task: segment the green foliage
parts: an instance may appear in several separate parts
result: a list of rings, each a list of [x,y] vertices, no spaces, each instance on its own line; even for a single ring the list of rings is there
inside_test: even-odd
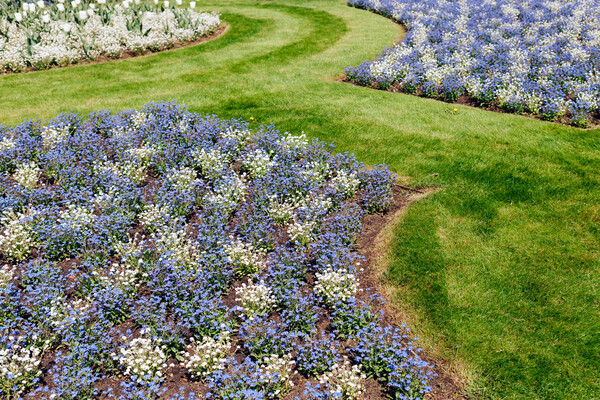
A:
[[[402,28],[381,16],[344,6],[341,0],[283,0],[276,2],[233,1],[199,2],[198,9],[223,11],[222,19],[232,26],[225,35],[202,45],[110,63],[80,66],[0,77],[0,120],[10,125],[34,116],[51,117],[66,109],[85,114],[96,109],[140,108],[150,100],[180,100],[192,111],[275,124],[280,130],[335,142],[338,152],[351,151],[362,161],[373,164],[386,163],[412,187],[436,187],[439,192],[413,205],[396,232],[388,277],[396,291],[394,302],[414,311],[416,334],[425,348],[452,363],[469,366],[472,393],[495,399],[592,399],[600,392],[599,318],[600,192],[600,131],[573,128],[514,115],[500,114],[458,105],[459,112],[447,113],[447,104],[434,100],[364,88],[336,81],[346,67],[377,57],[380,49],[393,43]]]

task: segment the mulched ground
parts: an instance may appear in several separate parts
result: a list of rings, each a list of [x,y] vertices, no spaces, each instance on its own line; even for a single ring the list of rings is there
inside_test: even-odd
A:
[[[370,288],[381,294],[386,292],[384,288],[385,284],[382,280],[379,269],[378,260],[386,250],[384,237],[385,231],[389,224],[398,220],[405,209],[411,202],[423,197],[432,192],[431,190],[419,190],[397,185],[393,189],[394,201],[386,212],[367,215],[363,218],[363,231],[357,242],[362,255],[366,257],[367,262],[361,275],[359,276],[361,287]],[[460,383],[459,378],[448,373],[449,367],[443,360],[438,360],[423,351],[419,356],[432,365],[437,376],[433,379],[431,386],[433,390],[428,397],[429,399],[444,400],[458,400],[469,399]],[[388,298],[388,302],[382,307],[385,313],[384,326],[398,326],[403,322],[396,316],[397,312]],[[368,392],[364,399],[383,399],[386,397],[371,397]],[[375,384],[379,386],[376,382],[371,382],[370,385]]]
[[[380,258],[386,250],[384,237],[389,224],[401,218],[401,214],[411,202],[426,195],[429,191],[422,191],[397,185],[393,188],[394,200],[387,212],[367,215],[363,218],[363,229],[357,240],[357,247],[366,260],[359,275],[360,286],[363,290],[368,288],[382,295],[385,293],[385,284],[380,277]],[[430,399],[449,400],[468,399],[457,377],[451,375],[445,362],[434,358],[425,352],[419,356],[430,363],[437,374],[431,384],[433,391],[426,397]],[[207,385],[200,382],[191,381],[184,368],[180,367],[179,362],[171,358],[167,364],[175,364],[168,369],[163,386],[167,391],[161,398],[168,399],[180,392],[179,387],[185,387],[185,393],[195,392],[201,399],[208,391]],[[94,385],[101,394],[95,398],[104,399],[110,398],[104,394],[107,389],[111,388],[118,393],[120,384],[123,380],[122,376],[108,376]],[[373,379],[368,379],[365,392],[361,400],[382,400],[387,399],[383,386]],[[296,373],[292,380],[295,387],[282,399],[292,400],[297,397],[304,399],[303,392],[307,379]],[[54,386],[48,372],[54,364],[55,352],[48,352],[44,357],[41,364],[44,373],[40,380],[42,385]],[[382,326],[399,326],[401,323],[392,305],[388,302],[380,307],[386,312]],[[232,340],[234,346],[240,346],[233,355],[240,363],[247,355],[240,340],[235,333]],[[236,305],[234,288],[240,285],[242,281],[237,281],[223,299],[228,308]],[[326,311],[317,324],[317,330],[331,332],[329,317]],[[131,328],[135,335],[139,334],[139,327],[135,326],[130,317],[118,327],[124,331]],[[73,260],[62,262],[65,275],[70,270]],[[312,287],[314,279],[313,273],[308,273],[307,278],[308,286]],[[366,301],[370,293],[362,292],[357,296]],[[278,319],[277,313],[273,313],[271,318]],[[41,394],[31,397],[39,400]],[[310,378],[311,383],[317,383],[316,379]]]

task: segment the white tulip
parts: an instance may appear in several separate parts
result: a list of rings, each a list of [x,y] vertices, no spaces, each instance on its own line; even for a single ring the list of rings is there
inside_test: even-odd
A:
[[[65,0],[59,0],[57,1],[61,4],[64,4]]]
[[[44,14],[42,17],[42,21],[45,23],[49,23],[50,21],[50,16],[48,14]]]
[[[154,4],[157,5],[158,5],[159,1],[160,0],[154,0]]]
[[[164,1],[164,6],[167,7],[169,7],[169,1],[167,0]]]
[[[140,0],[134,0],[134,2],[137,6],[138,5],[140,4]]]
[[[90,9],[95,9],[95,4],[91,3],[89,5]]]
[[[88,9],[87,12],[88,16],[90,17],[94,15],[94,10],[92,9]]]
[[[192,1],[189,3],[190,7],[190,8],[194,9],[196,6],[196,1]]]
[[[83,20],[87,19],[88,16],[86,11],[84,10],[80,10],[78,13],[79,19]]]
[[[29,3],[29,10],[27,11],[34,12],[35,12],[35,9],[36,7],[34,3]]]
[[[68,34],[71,30],[71,25],[67,23],[61,25],[61,29],[66,33]]]
[[[180,6],[182,5],[182,0],[176,0],[176,4]]]
[[[65,11],[65,8],[63,4],[62,3],[58,3],[60,4],[57,4],[57,7],[58,11],[63,12]]]
[[[17,22],[21,22],[22,20],[22,14],[20,13],[16,13],[15,12],[14,17]]]
[[[45,4],[43,0],[39,0],[37,3],[38,7],[41,9],[45,8]]]

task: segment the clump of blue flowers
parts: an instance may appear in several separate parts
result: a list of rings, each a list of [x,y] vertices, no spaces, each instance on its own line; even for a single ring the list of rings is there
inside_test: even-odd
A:
[[[383,211],[390,205],[394,175],[384,166],[368,169],[350,154],[333,154],[329,145],[300,136],[282,135],[271,126],[251,129],[246,122],[193,114],[177,103],[149,103],[145,108],[114,113],[100,110],[85,117],[64,113],[47,122],[29,121],[14,127],[0,126],[0,398],[137,398],[197,398],[195,393],[215,399],[271,399],[289,396],[296,385],[310,383],[303,398],[356,398],[363,390],[367,379],[378,380],[394,398],[422,398],[429,390],[430,366],[419,358],[407,339],[383,330],[379,311],[363,291],[358,280],[364,260],[357,251],[356,240],[364,213]],[[314,384],[320,394],[310,394]]]
[[[494,106],[513,113],[529,113],[551,121],[559,120],[580,127],[589,127],[593,117],[598,117],[600,101],[600,31],[597,27],[600,11],[599,3],[589,0],[575,0],[567,2],[558,2],[550,0],[494,0],[486,1],[468,0],[461,2],[434,0],[425,2],[409,0],[348,0],[349,5],[380,13],[406,25],[408,30],[404,40],[392,47],[384,50],[379,58],[347,69],[346,74],[348,79],[362,85],[373,85],[385,90],[393,85],[403,92],[453,102],[465,94],[484,107]]]

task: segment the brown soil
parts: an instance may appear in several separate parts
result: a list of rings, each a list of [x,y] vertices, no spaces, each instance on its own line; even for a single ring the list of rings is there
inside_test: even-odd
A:
[[[434,190],[420,190],[397,185],[393,189],[394,201],[385,213],[370,214],[363,218],[363,231],[358,240],[358,245],[361,250],[361,254],[366,257],[367,263],[359,277],[362,288],[369,288],[383,295],[389,292],[383,277],[386,265],[381,261],[388,250],[385,236],[388,230],[394,222],[398,222],[406,208],[411,202],[426,196]],[[433,390],[428,396],[429,399],[444,400],[469,399],[459,377],[449,372],[451,368],[446,361],[437,359],[423,351],[419,356],[430,364],[437,375],[430,384]],[[400,320],[399,313],[389,298],[382,308],[385,314],[383,324],[390,326],[399,326],[404,322]],[[365,397],[365,400],[373,398]]]
[[[397,185],[393,187],[394,201],[386,212],[367,215],[363,218],[363,229],[357,240],[357,248],[366,259],[359,274],[360,287],[372,289],[370,293],[362,292],[358,297],[367,302],[369,294],[374,291],[383,295],[388,291],[382,278],[382,260],[388,249],[385,238],[386,234],[401,217],[403,212],[411,202],[427,195],[431,190],[423,191]],[[430,364],[437,375],[430,384],[433,390],[426,398],[444,400],[468,399],[458,377],[449,372],[450,368],[444,360],[440,360],[424,352],[418,355]],[[180,387],[185,387],[185,393],[193,392],[201,398],[208,390],[207,384],[193,381],[177,360],[171,359],[166,362],[173,365],[167,368],[163,387],[167,390],[160,398],[171,398],[178,393]],[[360,400],[384,400],[388,398],[381,384],[372,378],[366,381],[364,393]],[[284,396],[283,400],[304,399],[303,391],[307,380],[314,384],[318,381],[314,378],[307,379],[298,373],[291,378],[294,385],[291,391]],[[121,376],[113,377],[108,376],[95,384],[99,394],[96,398],[107,399],[106,392],[110,388],[118,392],[120,384],[125,378]],[[401,322],[398,310],[395,310],[390,301],[384,304],[373,304],[384,310],[385,315],[382,322],[384,326],[400,326]],[[40,381],[51,388],[55,387],[49,372],[55,364],[56,351],[49,351],[41,362],[44,373]],[[238,334],[233,334],[233,357],[240,363],[248,355]],[[222,299],[229,309],[237,304],[235,290],[242,282],[237,280]],[[134,337],[140,336],[139,327],[138,328],[130,317],[117,326],[121,332],[131,330]],[[318,331],[333,332],[326,310],[322,310],[323,314],[317,323]],[[64,275],[73,275],[73,259],[59,263]],[[307,273],[307,290],[311,290],[314,278],[312,273]],[[139,295],[143,297],[148,294],[146,287],[141,287]],[[280,317],[272,312],[271,318],[276,320]],[[342,348],[351,343],[342,342]],[[31,398],[36,399],[41,398],[36,394]]]
[[[524,117],[539,120],[544,120],[541,116],[534,114],[526,113],[518,114],[504,109],[495,104],[492,104],[488,106],[483,106],[475,99],[463,93],[456,102],[447,104],[456,104],[469,107],[481,109],[488,111],[505,114],[520,115]],[[371,89],[384,90],[394,93],[405,93],[401,89],[400,84],[396,83],[392,85],[387,89],[380,88],[377,82],[373,82],[370,86],[365,86]],[[580,128],[578,129],[588,130],[600,128],[600,114],[597,113],[590,116],[590,126],[586,128]],[[348,80],[345,75],[335,78],[334,81],[340,82],[344,82],[363,87],[364,86],[352,81]],[[546,121],[559,124],[571,126],[567,117],[564,117],[555,121]],[[415,94],[415,96],[428,98],[428,97]],[[432,98],[435,100],[442,101],[444,100]]]
[[[120,58],[112,58],[102,55],[94,60],[81,59],[77,63],[64,66],[53,65],[46,69],[54,69],[82,65],[97,64],[144,56],[155,54],[187,47],[195,46],[217,38],[229,30],[230,26],[222,22],[221,25],[212,33],[206,36],[204,36],[192,42],[177,42],[170,48],[158,51],[147,50],[141,53],[134,53],[130,51],[124,51]],[[0,73],[0,75],[6,75],[19,74],[39,71],[43,71],[32,67],[28,67],[19,72],[6,72]]]

